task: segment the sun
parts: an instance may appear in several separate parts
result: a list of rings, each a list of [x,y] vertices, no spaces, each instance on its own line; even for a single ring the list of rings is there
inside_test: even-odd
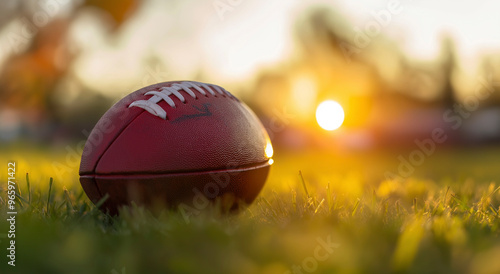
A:
[[[331,100],[327,100],[319,104],[316,110],[316,119],[320,127],[326,130],[331,131],[339,128],[342,124],[344,120],[345,116],[344,111],[341,105],[335,101]]]

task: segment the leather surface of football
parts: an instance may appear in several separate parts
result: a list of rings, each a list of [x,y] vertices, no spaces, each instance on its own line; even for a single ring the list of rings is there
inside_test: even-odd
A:
[[[172,207],[185,203],[189,206],[196,206],[197,195],[201,195],[210,201],[226,195],[228,201],[250,203],[254,200],[263,186],[269,171],[272,154],[272,147],[266,131],[256,116],[247,106],[221,87],[214,85],[189,81],[160,83],[139,89],[119,101],[106,112],[93,129],[84,148],[80,168],[80,182],[88,197],[95,203],[99,202],[107,193],[108,197],[100,209],[116,214],[119,207],[134,202],[139,205],[161,204]]]

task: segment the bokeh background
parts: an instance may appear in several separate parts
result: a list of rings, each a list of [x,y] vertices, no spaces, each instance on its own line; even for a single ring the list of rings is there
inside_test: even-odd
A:
[[[317,273],[500,273],[499,209],[500,95],[500,2],[483,0],[342,0],[205,0],[1,0],[0,5],[0,162],[16,161],[18,225],[18,273],[202,273],[214,268],[213,273],[284,273],[314,254],[318,237],[330,236],[342,246],[326,260],[318,263]],[[78,172],[83,145],[98,119],[118,100],[137,89],[154,83],[177,80],[193,80],[221,85],[247,103],[261,119],[273,142],[275,162],[261,194],[247,210],[230,218],[221,218],[215,211],[192,216],[190,223],[175,209],[157,220],[139,207],[113,218],[98,211],[88,200],[79,183]],[[318,107],[327,100],[337,101],[344,111],[318,114]],[[6,164],[0,173],[0,193],[7,190]],[[4,245],[8,222],[0,222],[0,244]],[[318,122],[343,124],[335,130],[326,130]],[[6,197],[0,197],[0,214],[5,221]]]
[[[300,150],[316,147],[340,150],[364,150],[383,147],[414,147],[415,138],[429,138],[434,128],[443,128],[447,137],[446,145],[462,145],[491,143],[500,140],[500,32],[496,31],[500,19],[497,15],[500,5],[493,1],[383,1],[379,0],[347,1],[221,1],[181,1],[137,0],[115,1],[74,0],[18,1],[9,0],[0,2],[0,143],[7,144],[23,142],[57,146],[84,139],[98,119],[112,104],[125,95],[143,86],[164,81],[185,79],[220,84],[248,103],[261,118],[272,138],[276,148]],[[340,128],[331,132],[323,130],[317,123],[315,114],[317,106],[324,100],[336,100],[345,110],[345,120]]]

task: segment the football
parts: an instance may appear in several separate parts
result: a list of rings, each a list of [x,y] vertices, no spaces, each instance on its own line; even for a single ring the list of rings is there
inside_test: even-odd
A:
[[[273,150],[268,134],[257,117],[244,103],[220,86],[192,81],[176,81],[155,84],[138,90],[121,99],[106,112],[97,123],[87,139],[82,155],[79,174],[81,184],[89,199],[103,211],[116,214],[121,206],[135,204],[145,206],[162,205],[173,208],[183,205],[200,209],[207,203],[218,199],[235,207],[242,204],[250,204],[256,197],[264,185],[272,163]]]

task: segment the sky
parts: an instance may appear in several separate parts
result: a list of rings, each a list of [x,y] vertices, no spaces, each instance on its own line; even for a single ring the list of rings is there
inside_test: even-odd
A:
[[[74,74],[87,86],[107,94],[118,95],[163,79],[185,79],[203,72],[203,76],[213,82],[231,85],[247,81],[256,75],[259,70],[293,58],[294,49],[293,38],[293,27],[297,18],[309,7],[315,5],[328,5],[347,18],[352,27],[352,36],[355,28],[363,30],[375,21],[374,15],[390,11],[389,6],[397,6],[398,12],[392,13],[388,22],[380,28],[383,35],[397,42],[408,56],[416,60],[427,60],[435,58],[439,52],[441,34],[447,32],[456,39],[459,56],[467,68],[473,70],[480,55],[500,49],[500,33],[495,26],[500,26],[500,2],[487,0],[439,0],[360,0],[354,1],[326,0],[277,0],[269,1],[257,0],[173,1],[151,0],[113,36],[90,11],[79,14],[72,27],[70,42],[80,53],[74,68]]]
[[[172,5],[164,1],[153,0],[145,7],[123,29],[114,45],[106,45],[106,34],[90,16],[79,18],[74,30],[76,44],[89,43],[85,47],[90,48],[80,58],[75,71],[85,82],[94,85],[96,78],[114,79],[103,89],[108,89],[112,86],[116,88],[116,82],[122,79],[122,86],[117,89],[125,89],[134,81],[138,86],[154,83],[156,79],[147,71],[154,71],[159,77],[166,76],[172,79],[184,79],[201,71],[205,72],[205,77],[219,81],[240,81],[250,78],[259,68],[286,59],[291,50],[293,17],[288,11],[294,6],[294,1],[278,1],[268,5],[262,1],[245,1],[218,12],[211,1],[199,2],[187,1]],[[164,65],[148,67],[142,60],[153,57],[161,60]],[[91,39],[97,32],[99,39]],[[109,65],[103,64],[103,60],[109,60]],[[116,66],[126,74],[112,68]],[[129,80],[124,82],[124,78]]]
[[[474,58],[482,52],[494,50],[498,50],[500,46],[500,32],[497,28],[500,24],[500,2],[488,0],[471,1],[467,0],[442,0],[438,1],[426,0],[399,0],[402,11],[393,17],[391,22],[384,31],[390,37],[398,41],[409,55],[415,58],[433,59],[439,51],[439,36],[444,32],[449,32],[456,41],[459,52],[462,58]],[[355,24],[360,26],[373,18],[371,13],[386,9],[389,1],[371,0],[361,0],[359,1],[349,1],[337,2],[348,10],[348,14],[355,20]]]

